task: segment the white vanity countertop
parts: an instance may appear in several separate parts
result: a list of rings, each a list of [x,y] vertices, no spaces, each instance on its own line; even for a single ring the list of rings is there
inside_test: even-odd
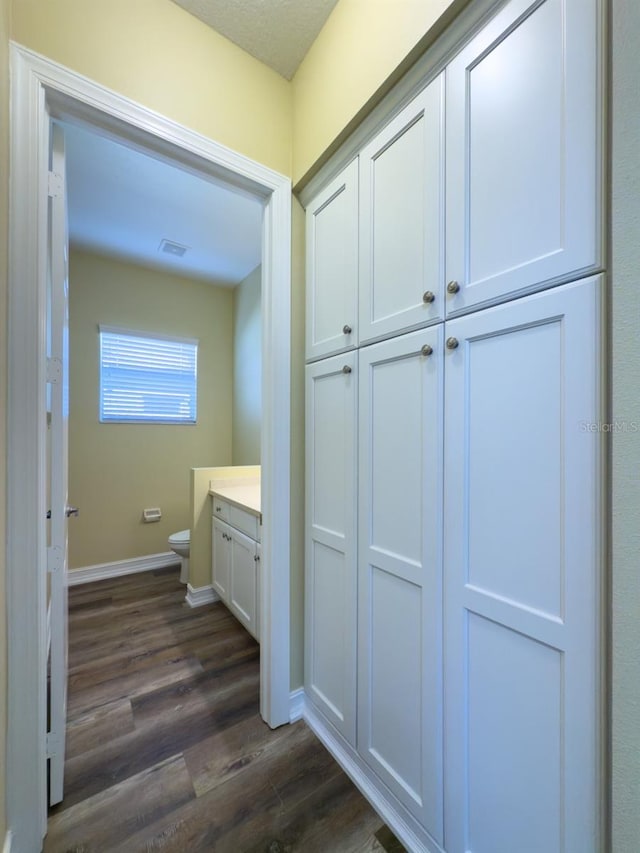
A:
[[[261,488],[259,480],[252,480],[233,479],[219,481],[211,480],[209,494],[220,498],[242,509],[247,510],[261,519]]]

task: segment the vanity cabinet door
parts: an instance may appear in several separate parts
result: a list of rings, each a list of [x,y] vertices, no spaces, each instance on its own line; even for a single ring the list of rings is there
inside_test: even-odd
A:
[[[256,564],[256,601],[255,624],[256,630],[255,637],[260,643],[262,619],[261,613],[262,591],[261,568],[261,544],[259,540],[256,545],[256,553],[257,557]]]
[[[229,590],[231,543],[228,526],[214,517],[212,521],[212,586],[224,603],[229,603]]]
[[[256,582],[258,558],[257,543],[239,531],[229,528],[231,551],[230,592],[229,605],[232,612],[250,633],[257,639],[257,586]]]

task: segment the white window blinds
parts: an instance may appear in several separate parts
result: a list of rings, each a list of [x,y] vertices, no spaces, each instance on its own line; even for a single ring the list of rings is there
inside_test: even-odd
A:
[[[100,326],[100,422],[174,423],[195,423],[197,411],[197,340],[166,337]]]

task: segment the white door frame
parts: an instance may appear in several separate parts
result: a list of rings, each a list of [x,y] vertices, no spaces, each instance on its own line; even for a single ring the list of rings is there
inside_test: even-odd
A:
[[[207,174],[264,200],[262,276],[262,509],[267,520],[262,541],[262,581],[261,714],[272,727],[289,722],[290,664],[289,660],[290,357],[291,180],[243,156],[18,45],[11,44],[11,99],[12,106],[10,216],[9,232],[7,546],[8,693],[7,778],[7,816],[16,852],[37,853],[46,830],[46,689],[46,606],[45,451],[47,184],[50,117],[72,118],[197,172]]]

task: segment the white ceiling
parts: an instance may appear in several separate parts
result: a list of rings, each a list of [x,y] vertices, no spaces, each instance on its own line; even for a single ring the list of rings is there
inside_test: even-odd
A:
[[[173,0],[180,6],[289,80],[291,79],[336,4],[338,0]]]
[[[232,287],[243,279],[261,262],[262,203],[244,194],[188,172],[106,138],[74,126],[65,126],[70,243],[76,246],[155,268]],[[183,258],[161,252],[160,245],[164,239],[189,247]]]

